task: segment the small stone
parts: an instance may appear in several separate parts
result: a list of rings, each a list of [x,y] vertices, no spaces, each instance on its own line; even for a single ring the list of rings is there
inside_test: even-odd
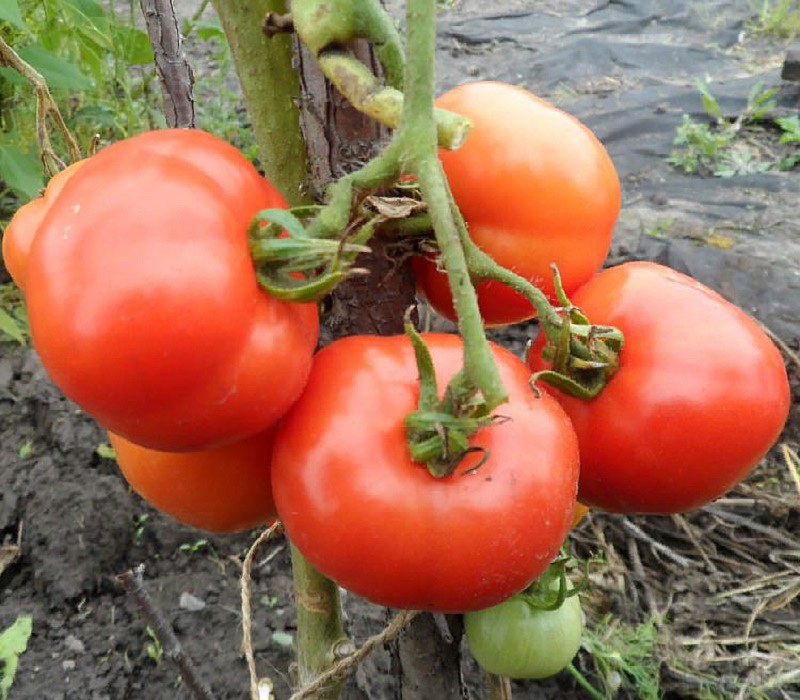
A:
[[[63,670],[67,672],[75,669],[77,663],[73,660],[65,660],[62,662],[62,666]]]
[[[73,635],[70,634],[65,638],[64,643],[68,650],[77,653],[85,653],[85,647],[82,641]]]
[[[205,601],[187,592],[183,592],[180,596],[179,603],[179,608],[194,612],[204,609],[206,605]]]

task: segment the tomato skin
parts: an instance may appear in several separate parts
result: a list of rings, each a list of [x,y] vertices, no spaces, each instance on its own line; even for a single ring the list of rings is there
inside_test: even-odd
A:
[[[618,326],[626,338],[620,357],[620,368],[597,398],[587,402],[564,395],[548,386],[542,387],[554,394],[572,419],[581,447],[580,501],[612,512],[665,514],[695,509],[724,494],[749,473],[777,439],[788,416],[790,397],[786,370],[779,352],[753,319],[699,282],[668,268],[649,262],[632,262],[602,271],[573,295],[572,300],[594,323]],[[543,369],[539,338],[528,356],[532,370]]]
[[[7,270],[15,283],[24,290],[27,278],[27,261],[37,228],[68,180],[81,168],[86,161],[81,159],[54,175],[47,184],[43,195],[25,204],[14,214],[5,231],[2,242],[2,257]]]
[[[137,445],[109,431],[108,437],[115,450],[118,464],[123,475],[133,490],[157,509],[188,525],[213,532],[237,532],[263,525],[275,517],[270,478],[270,461],[274,436],[274,427],[237,443],[201,451],[183,452],[160,452]]]
[[[476,244],[499,263],[538,285],[552,298],[554,293],[551,263],[558,264],[567,294],[585,282],[600,267],[608,252],[621,201],[619,178],[609,155],[594,134],[577,119],[521,88],[497,82],[475,82],[462,85],[439,97],[437,106],[468,116],[474,125],[463,147],[455,151],[441,150],[440,157],[455,199],[469,227],[470,236]],[[532,307],[523,297],[497,282],[488,281],[477,284],[480,311],[488,325],[515,323],[536,315]],[[431,259],[419,257],[412,262],[417,284],[435,309],[450,319],[456,318],[447,279]]]
[[[542,679],[556,674],[570,663],[580,648],[583,627],[579,600],[576,594],[565,599],[561,606],[555,611],[533,609],[522,597],[515,596],[493,607],[464,614],[464,624],[470,650],[478,663],[485,671],[510,678],[525,679]]]
[[[161,450],[196,450],[239,440],[259,432],[278,419],[301,392],[310,369],[318,328],[316,306],[277,301],[259,290],[249,253],[246,229],[253,215],[262,208],[286,206],[282,197],[233,146],[197,129],[153,131],[112,145],[89,159],[67,183],[38,226],[27,264],[26,295],[34,345],[54,382],[103,426],[143,446]]]
[[[490,457],[474,474],[464,474],[479,458],[469,454],[453,476],[436,480],[424,467],[412,461],[405,445],[404,416],[415,410],[419,394],[416,363],[408,337],[353,336],[336,341],[317,354],[306,391],[280,423],[273,456],[272,477],[276,507],[292,541],[315,567],[344,587],[379,604],[397,608],[457,612],[487,607],[526,587],[556,555],[571,524],[577,478],[577,446],[569,421],[551,397],[537,398],[529,388],[527,367],[509,352],[494,345],[493,351],[511,399],[496,412],[512,419],[477,432],[470,441],[487,449]],[[461,365],[463,346],[457,335],[425,334],[436,367],[440,391]]]

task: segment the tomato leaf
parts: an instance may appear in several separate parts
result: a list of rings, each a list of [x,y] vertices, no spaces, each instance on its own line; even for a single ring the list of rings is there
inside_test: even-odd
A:
[[[21,345],[25,345],[25,338],[22,329],[17,321],[7,312],[4,309],[0,308],[0,333],[6,334]]]
[[[87,89],[92,86],[92,81],[84,75],[77,66],[64,60],[62,56],[50,51],[39,44],[31,44],[19,50],[19,55],[42,75],[50,88],[61,88],[73,90]]]
[[[26,649],[32,630],[32,617],[28,615],[20,615],[13,624],[0,634],[0,661],[3,665],[2,677],[0,675],[0,698],[6,699],[13,683],[18,664],[19,658]]]
[[[152,63],[154,59],[153,52],[149,39],[146,33],[134,27],[124,26],[116,26],[112,28],[114,37],[114,41],[118,54],[123,61],[129,64],[138,65]]]
[[[43,186],[43,178],[41,164],[36,158],[20,150],[17,146],[0,143],[0,179],[22,199],[26,201],[38,195]]]
[[[24,28],[25,25],[20,12],[17,0],[0,0],[0,22],[5,21],[18,28]]]

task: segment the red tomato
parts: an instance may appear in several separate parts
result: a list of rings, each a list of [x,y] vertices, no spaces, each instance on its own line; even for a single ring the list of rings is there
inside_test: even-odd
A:
[[[479,431],[469,441],[487,450],[488,460],[472,473],[480,455],[469,454],[451,477],[435,479],[424,466],[412,461],[406,448],[404,417],[416,409],[419,392],[414,354],[408,337],[353,336],[334,342],[317,355],[305,393],[278,426],[272,468],[275,503],[291,540],[315,567],[347,589],[388,607],[453,612],[480,609],[497,603],[525,587],[544,570],[557,553],[572,522],[578,468],[577,447],[573,430],[557,403],[545,395],[538,399],[528,386],[528,370],[522,362],[501,347],[492,347],[511,400],[497,411],[510,419]],[[463,346],[457,335],[425,334],[437,370],[440,392],[462,363]]]
[[[459,86],[438,99],[436,105],[468,117],[474,125],[463,148],[439,153],[456,202],[464,215],[472,240],[498,263],[531,281],[552,297],[554,292],[551,262],[558,265],[568,294],[589,279],[606,258],[620,205],[620,183],[609,154],[591,131],[575,118],[521,88],[494,82],[475,82]],[[532,317],[536,312],[523,297],[497,282],[488,281],[477,284],[480,310],[488,325],[514,323]],[[412,264],[419,287],[435,309],[452,320],[456,318],[446,276],[437,270],[434,260],[416,257]]]
[[[54,382],[103,426],[141,445],[162,450],[194,450],[232,442],[263,430],[283,414],[301,392],[309,372],[318,329],[316,306],[285,303],[260,291],[249,254],[247,229],[253,215],[262,208],[285,206],[282,197],[233,147],[207,133],[193,130],[154,131],[112,145],[91,158],[69,180],[44,217],[31,246],[25,288],[34,345]]]
[[[2,243],[2,255],[5,266],[14,281],[20,288],[24,289],[27,277],[27,262],[31,247],[37,228],[68,180],[87,161],[81,160],[72,164],[52,177],[48,183],[43,195],[22,206],[15,214],[5,230]]]
[[[724,494],[747,474],[777,439],[786,420],[790,401],[788,381],[781,355],[754,320],[713,291],[689,277],[653,263],[636,262],[605,270],[576,292],[571,299],[594,323],[614,325],[626,336],[619,369],[599,396],[587,402],[569,397],[548,386],[572,419],[581,447],[579,499],[589,505],[614,512],[671,513],[695,509]],[[539,338],[528,356],[532,370],[544,369]]]
[[[109,432],[108,436],[114,448],[120,469],[133,490],[157,509],[188,525],[213,532],[235,532],[249,529],[266,523],[274,518],[275,512],[270,480],[270,460],[274,435],[274,427],[234,444],[202,451],[186,452],[161,452],[142,447]]]

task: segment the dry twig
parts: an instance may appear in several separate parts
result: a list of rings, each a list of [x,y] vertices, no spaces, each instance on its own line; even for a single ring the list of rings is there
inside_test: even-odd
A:
[[[166,656],[178,666],[181,677],[191,695],[194,700],[213,700],[213,696],[209,688],[202,680],[196,668],[189,657],[185,653],[173,630],[161,612],[155,605],[143,585],[143,577],[144,565],[142,564],[115,577],[116,582],[132,595],[150,627],[154,632]]]

